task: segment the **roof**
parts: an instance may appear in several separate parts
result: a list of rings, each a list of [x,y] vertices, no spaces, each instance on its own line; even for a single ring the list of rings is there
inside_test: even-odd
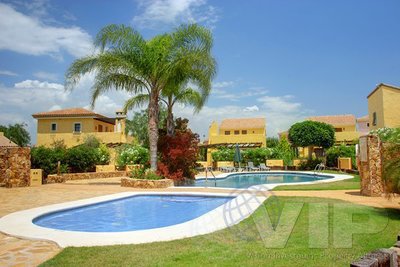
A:
[[[333,125],[334,126],[344,126],[355,125],[356,121],[356,119],[354,115],[348,114],[344,114],[346,115],[337,115],[323,116],[319,116],[309,117],[308,120],[322,122]]]
[[[0,147],[18,147],[18,145],[13,142],[3,135],[3,133],[0,133]]]
[[[265,118],[234,118],[230,119],[225,119],[221,122],[220,127],[220,129],[250,129],[261,128],[265,128],[266,121]]]
[[[358,118],[357,117],[357,122],[368,122],[369,120],[369,115],[365,115],[365,116]]]
[[[68,108],[70,109],[53,110],[55,111],[41,112],[31,115],[35,118],[58,117],[75,117],[80,116],[87,117],[106,118],[105,116],[101,115],[89,110],[82,108]]]
[[[388,87],[394,89],[400,90],[400,87],[395,86],[383,83],[379,83],[381,84],[378,84],[375,88],[367,97],[368,98],[373,94],[381,87],[383,86]]]

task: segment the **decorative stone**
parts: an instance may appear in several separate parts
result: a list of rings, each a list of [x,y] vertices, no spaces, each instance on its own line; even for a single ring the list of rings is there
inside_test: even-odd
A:
[[[30,176],[30,169],[31,165],[30,158],[30,147],[0,147],[0,184],[4,184],[7,188],[18,187],[22,187],[29,186]]]
[[[174,186],[174,184],[173,180],[169,179],[152,180],[140,179],[128,178],[124,178],[122,179],[121,180],[121,186],[124,187],[145,188],[145,189],[156,188],[166,188]]]
[[[379,249],[377,250],[372,252],[365,255],[358,260],[350,264],[351,267],[377,267],[384,266],[397,267],[398,265],[397,252],[391,249]]]
[[[78,173],[72,173],[57,175],[48,175],[47,178],[47,183],[63,183],[68,180],[83,180],[92,179],[107,178],[122,177],[126,176],[126,172],[124,171],[115,171],[113,172],[98,172]]]

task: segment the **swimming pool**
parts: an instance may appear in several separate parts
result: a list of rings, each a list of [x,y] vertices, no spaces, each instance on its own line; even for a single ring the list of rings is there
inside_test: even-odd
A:
[[[236,224],[248,217],[264,202],[267,196],[251,192],[245,191],[241,192],[219,193],[203,192],[124,192],[68,202],[44,206],[12,213],[0,218],[0,231],[12,236],[33,239],[55,241],[60,247],[75,246],[98,246],[122,244],[135,244],[173,240],[211,233]],[[134,218],[127,221],[127,217]],[[119,202],[128,201],[124,204]],[[84,220],[89,220],[86,224]]]
[[[233,199],[235,197],[204,196],[198,195],[190,196],[180,195],[141,195],[92,204],[90,205],[46,214],[34,219],[33,223],[39,226],[55,229],[72,231],[95,232],[119,232],[159,228],[182,223],[198,217],[216,208]]]
[[[206,179],[202,178],[200,179],[196,179],[193,184],[188,185],[190,186],[199,187],[209,187],[232,188],[246,188],[257,185],[272,184],[282,184],[299,183],[312,182],[324,180],[328,179],[333,178],[333,176],[327,175],[317,175],[310,173],[301,173],[279,172],[258,172],[256,173],[239,173],[229,174],[225,177],[221,178],[217,177],[215,180],[213,177]]]

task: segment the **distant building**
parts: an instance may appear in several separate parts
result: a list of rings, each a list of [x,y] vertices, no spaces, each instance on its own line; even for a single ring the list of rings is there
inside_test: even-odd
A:
[[[18,145],[13,142],[6,137],[5,137],[3,132],[0,132],[0,147],[18,147]]]
[[[369,133],[370,129],[369,120],[369,116],[367,115],[356,119],[357,125],[357,131],[360,132],[360,135],[365,135]]]
[[[391,128],[395,128],[400,127],[400,88],[398,87],[381,83],[367,96],[368,102],[368,110],[370,130],[373,130],[386,127]]]
[[[336,144],[353,144],[360,136],[360,132],[357,131],[356,124],[356,116],[349,114],[344,115],[340,115],[320,116],[309,117],[307,120],[322,122],[329,124],[333,126],[335,130],[335,140]]]
[[[206,147],[209,148],[207,154],[207,160],[208,164],[211,164],[211,153],[213,149],[223,146],[228,147],[233,147],[237,144],[242,148],[266,147],[266,118],[234,118],[232,119],[224,119],[219,126],[217,122],[213,121],[209,128],[209,138]]]
[[[131,142],[133,139],[125,134],[125,125],[126,115],[121,111],[116,111],[116,118],[111,118],[95,113],[92,111],[82,108],[71,108],[69,109],[65,109],[38,113],[31,115],[38,121],[37,126],[37,140],[36,145],[41,146],[49,146],[57,141],[63,141],[67,147],[72,147],[84,142],[85,138],[89,136],[93,136],[97,138],[103,143],[111,145]]]

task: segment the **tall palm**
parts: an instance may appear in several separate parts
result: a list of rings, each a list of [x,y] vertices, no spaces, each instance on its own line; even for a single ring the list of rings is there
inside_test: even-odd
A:
[[[195,113],[199,112],[203,105],[208,95],[209,94],[205,92],[201,93],[199,91],[189,88],[185,86],[172,86],[166,87],[161,96],[160,101],[164,103],[166,107],[167,111],[166,125],[167,131],[167,135],[171,136],[174,135],[174,129],[175,131],[174,123],[173,106],[177,103],[193,106]],[[125,113],[126,112],[131,109],[142,106],[148,102],[151,97],[147,94],[139,94],[126,101],[124,108]]]
[[[180,83],[183,77],[208,93],[211,89],[211,81],[216,72],[216,63],[211,54],[213,40],[211,32],[206,28],[193,24],[179,26],[173,33],[158,35],[149,40],[145,40],[141,35],[130,27],[122,25],[110,25],[103,28],[96,37],[94,44],[99,49],[99,53],[78,59],[71,65],[66,74],[66,85],[67,89],[73,89],[83,75],[90,73],[95,73],[95,82],[92,87],[92,107],[100,95],[110,90],[123,90],[135,94],[149,94],[148,109],[149,120],[148,124],[150,148],[150,158],[151,168],[155,170],[157,165],[158,118],[159,98],[167,85],[174,82]]]

